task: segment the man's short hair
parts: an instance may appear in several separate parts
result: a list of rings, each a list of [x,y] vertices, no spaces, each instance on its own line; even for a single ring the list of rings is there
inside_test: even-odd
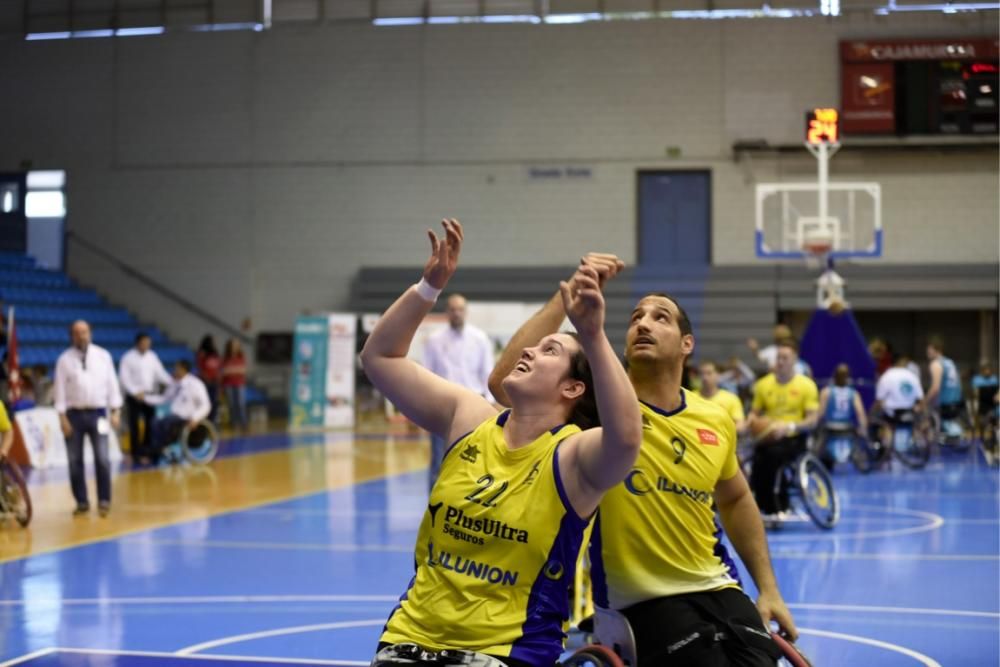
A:
[[[698,367],[700,369],[711,367],[718,372],[719,366],[712,360],[705,359],[699,362]]]
[[[667,293],[661,292],[649,292],[638,300],[641,301],[650,297],[659,297],[664,298],[674,304],[677,309],[679,317],[678,320],[678,325],[682,335],[693,335],[693,329],[689,318],[686,312],[676,299]]]
[[[176,365],[181,367],[187,372],[191,371],[192,366],[190,361],[182,358],[177,360]]]
[[[776,343],[777,347],[785,347],[793,349],[797,354],[799,350],[798,343],[796,339],[792,337],[788,337],[780,339]]]
[[[934,335],[936,336],[931,336],[928,340],[928,345],[934,349],[939,352],[944,352],[944,341],[942,337],[938,335]]]
[[[150,339],[150,335],[148,333],[140,331],[135,336],[134,342],[137,346],[143,339]]]

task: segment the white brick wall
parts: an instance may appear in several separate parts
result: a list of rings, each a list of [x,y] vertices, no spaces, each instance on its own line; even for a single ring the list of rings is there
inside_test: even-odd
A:
[[[635,170],[645,168],[711,168],[713,175],[713,258],[718,264],[752,263],[752,210],[754,182],[811,179],[815,165],[808,156],[758,156],[739,164],[729,155],[733,140],[757,138],[788,144],[801,139],[804,108],[839,100],[837,40],[847,36],[996,35],[996,13],[974,15],[748,21],[651,21],[563,26],[487,25],[381,28],[357,24],[283,26],[267,33],[178,34],[152,38],[61,42],[0,42],[0,77],[10,104],[1,105],[0,169],[16,169],[22,160],[70,170],[69,225],[234,325],[250,314],[259,329],[285,328],[300,309],[344,307],[352,278],[360,265],[419,264],[426,250],[422,230],[444,216],[456,215],[468,223],[467,263],[507,265],[571,264],[584,251],[601,248],[635,259]],[[832,162],[833,178],[882,182],[888,262],[996,262],[998,250],[997,154],[844,154]],[[175,332],[193,340],[201,326],[71,247],[71,271],[149,318],[175,323]],[[591,167],[592,179],[541,183],[526,177],[530,166]],[[680,159],[666,159],[668,145],[681,148]]]

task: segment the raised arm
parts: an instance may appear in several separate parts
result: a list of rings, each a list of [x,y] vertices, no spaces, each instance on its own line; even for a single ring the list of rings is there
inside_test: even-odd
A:
[[[406,357],[416,329],[431,310],[438,294],[444,288],[456,269],[463,238],[462,227],[456,219],[444,220],[445,237],[440,240],[429,230],[432,252],[425,266],[421,283],[408,288],[381,317],[367,340],[361,355],[364,370],[371,381],[404,415],[423,428],[450,440],[469,431],[497,412],[486,399],[472,391],[437,376]]]
[[[943,368],[941,362],[936,359],[929,363],[929,369],[931,381],[925,397],[926,397],[925,404],[930,405],[934,404],[940,392],[943,374]]]
[[[491,393],[499,404],[510,407],[510,402],[502,386],[502,382],[517,364],[524,349],[536,345],[543,337],[557,332],[566,316],[561,292],[557,291],[543,307],[518,329],[496,361],[490,374],[488,384]],[[589,265],[597,271],[601,286],[624,268],[624,263],[613,254],[599,253],[590,253],[581,259],[580,266]]]
[[[579,515],[587,516],[595,510],[604,492],[624,479],[637,458],[642,439],[641,413],[635,391],[604,330],[605,302],[600,289],[598,272],[594,267],[584,264],[578,270],[571,281],[560,283],[560,293],[564,308],[577,330],[581,345],[590,365],[601,427],[587,430],[570,438],[560,454],[560,471],[571,503]]]
[[[830,387],[825,387],[820,391],[819,398],[819,402],[818,415],[826,415],[827,408],[828,402],[830,398]]]

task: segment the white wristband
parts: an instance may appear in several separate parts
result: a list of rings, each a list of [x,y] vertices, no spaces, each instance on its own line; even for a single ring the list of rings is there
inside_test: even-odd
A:
[[[414,285],[416,291],[421,298],[426,301],[431,303],[435,303],[442,290],[431,286],[423,277],[420,282]]]

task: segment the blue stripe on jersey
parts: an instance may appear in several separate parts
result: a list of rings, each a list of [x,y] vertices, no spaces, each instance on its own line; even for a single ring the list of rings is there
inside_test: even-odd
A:
[[[742,585],[737,567],[722,541],[723,531],[717,518],[713,520],[715,524],[716,530],[714,534],[716,541],[713,551],[714,555],[719,558],[722,564],[726,566],[729,574],[742,589]]]
[[[415,584],[416,574],[413,575],[406,589],[399,599],[397,604],[390,613],[385,624],[382,629],[380,636],[388,631],[388,624],[397,611],[401,609],[402,602],[408,600],[408,594]],[[416,559],[414,562],[414,568],[416,571],[417,565]]]
[[[600,516],[599,509],[591,536],[589,551],[592,594],[595,605],[605,609],[610,608],[606,575],[603,564]]]
[[[683,389],[681,390],[680,397],[681,401],[679,406],[675,409],[671,411],[667,411],[644,401],[639,401],[659,414],[668,417],[678,414],[686,408],[686,397]]]
[[[536,577],[529,595],[526,617],[520,638],[513,643],[509,657],[533,665],[553,665],[563,650],[564,637],[563,626],[570,616],[568,589],[575,576],[576,566],[587,522],[579,517],[568,505],[568,501],[559,475],[557,446],[553,455],[553,463],[555,481],[560,497],[568,508],[561,521],[559,529],[545,562]]]

